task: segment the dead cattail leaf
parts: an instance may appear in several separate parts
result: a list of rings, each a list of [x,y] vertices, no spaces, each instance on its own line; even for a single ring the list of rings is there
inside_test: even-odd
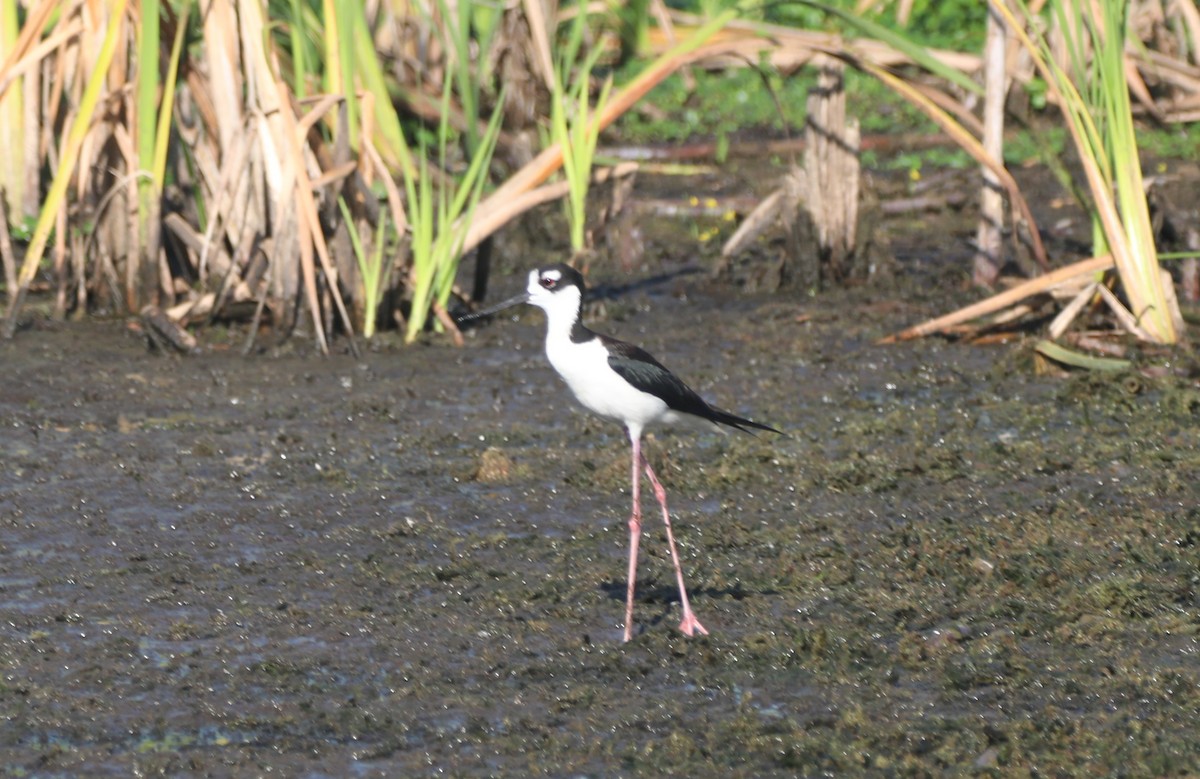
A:
[[[951,327],[994,312],[1080,276],[1102,272],[1114,266],[1112,256],[1105,255],[1078,262],[1058,269],[946,315],[938,317],[879,340],[877,343],[883,344],[912,339],[944,331]]]

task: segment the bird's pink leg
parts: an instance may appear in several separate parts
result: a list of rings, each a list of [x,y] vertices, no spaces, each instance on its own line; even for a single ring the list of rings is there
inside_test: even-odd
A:
[[[692,636],[697,632],[704,635],[708,635],[708,631],[698,620],[691,609],[685,587],[682,569],[677,553],[667,507],[665,490],[654,473],[648,461],[643,458],[642,461],[657,498],[662,510],[662,514],[666,529],[666,533],[680,593],[683,615],[679,628],[685,635]],[[640,455],[640,449],[635,447],[635,456]]]
[[[640,435],[631,435],[632,449],[632,512],[629,520],[630,538],[630,548],[627,581],[627,597],[625,617],[624,642],[631,640],[633,625],[633,610],[638,551],[641,529],[640,484],[640,469],[639,464],[643,461],[640,449]]]

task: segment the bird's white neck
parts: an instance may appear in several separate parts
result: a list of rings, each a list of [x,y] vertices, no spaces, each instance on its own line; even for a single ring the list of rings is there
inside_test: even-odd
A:
[[[572,332],[581,317],[581,295],[577,286],[562,290],[557,294],[533,302],[545,311],[547,319],[547,340],[570,340]]]

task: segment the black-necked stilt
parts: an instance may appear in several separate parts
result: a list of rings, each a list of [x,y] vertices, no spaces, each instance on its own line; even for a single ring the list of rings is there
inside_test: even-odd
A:
[[[598,414],[625,424],[632,447],[632,505],[624,641],[630,640],[639,542],[641,529],[640,470],[644,469],[660,506],[680,594],[683,614],[679,629],[688,636],[708,633],[691,609],[669,519],[665,491],[640,449],[642,432],[649,423],[679,421],[689,417],[750,432],[754,429],[781,433],[773,428],[713,407],[643,349],[587,329],[581,320],[585,283],[580,273],[566,264],[557,264],[530,271],[526,292],[463,320],[482,317],[524,302],[545,310],[547,318],[546,354],[550,362],[583,406]]]

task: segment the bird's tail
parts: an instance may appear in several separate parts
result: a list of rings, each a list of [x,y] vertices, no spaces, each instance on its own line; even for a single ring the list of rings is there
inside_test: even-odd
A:
[[[723,424],[753,435],[755,430],[765,431],[775,433],[786,437],[785,433],[771,426],[753,421],[730,413],[714,407],[710,407],[712,414],[711,418],[713,422]]]

